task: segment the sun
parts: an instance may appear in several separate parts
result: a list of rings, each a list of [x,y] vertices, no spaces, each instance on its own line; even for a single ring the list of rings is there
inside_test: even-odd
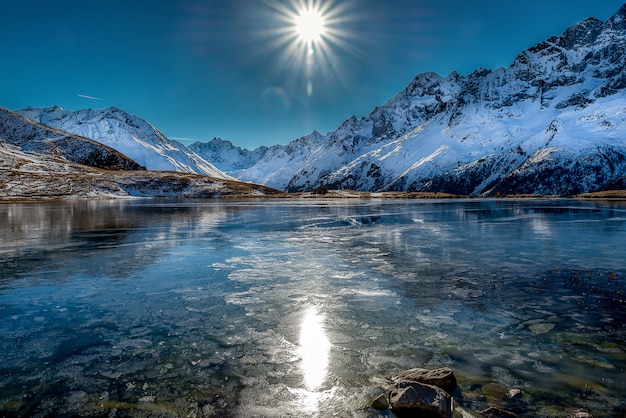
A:
[[[326,20],[320,9],[309,7],[310,8],[300,9],[297,15],[294,19],[294,29],[299,39],[308,44],[319,42],[326,33]]]
[[[357,0],[259,0],[264,7],[260,22],[267,24],[267,29],[257,33],[263,41],[264,51],[280,50],[280,54],[268,78],[281,79],[282,87],[288,86],[292,96],[298,97],[299,103],[305,103],[317,93],[316,87],[332,82],[347,85],[350,81],[350,69],[345,66],[345,59],[353,60],[360,55],[361,51],[354,47],[356,35],[349,30],[360,17]]]

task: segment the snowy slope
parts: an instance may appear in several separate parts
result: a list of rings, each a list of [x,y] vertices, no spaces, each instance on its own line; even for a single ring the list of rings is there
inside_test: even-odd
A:
[[[219,138],[215,138],[208,142],[202,142],[198,141],[188,146],[189,149],[193,151],[225,173],[232,175],[236,177],[244,170],[252,166],[262,159],[270,148],[263,146],[259,147],[253,150],[249,150],[234,146],[231,142]]]
[[[44,125],[89,138],[111,147],[128,156],[150,170],[166,170],[200,174],[218,178],[231,178],[182,144],[168,139],[164,134],[139,116],[131,115],[120,109],[115,107],[99,110],[84,109],[75,111],[66,110],[57,106],[48,108],[27,108],[16,112],[22,115]]]
[[[289,144],[290,152],[269,152],[259,162],[242,172],[240,178],[267,184],[290,191],[311,190],[320,186],[373,191],[441,191],[460,194],[482,195],[504,193],[568,194],[594,191],[626,175],[626,4],[605,23],[592,17],[570,27],[560,36],[555,36],[519,54],[511,67],[494,70],[480,69],[465,77],[452,72],[447,78],[431,73],[420,74],[401,92],[366,117],[349,119],[336,130],[324,136],[318,134],[314,145],[300,139]]]
[[[143,168],[134,161],[114,149],[92,140],[45,126],[32,121],[10,110],[0,107],[0,144],[8,151],[49,157],[60,163],[71,163],[112,170],[139,170]]]
[[[243,181],[247,181],[266,185],[277,189],[284,190],[295,173],[310,160],[312,153],[321,147],[325,141],[325,137],[315,130],[310,134],[293,141],[287,145],[276,145],[269,147],[263,146],[251,151],[234,146],[231,142],[216,138],[207,143],[199,142],[190,145],[189,148],[196,152],[208,161],[210,161],[223,171]]]
[[[315,151],[322,147],[325,137],[316,131],[312,133],[293,141],[287,145],[278,145],[270,147],[258,163],[242,171],[239,175],[239,180],[263,184],[277,189],[284,190],[293,176],[303,165],[307,165]]]
[[[0,106],[0,200],[23,199],[129,197],[212,197],[226,195],[256,196],[277,193],[265,187],[195,174],[145,170],[138,164],[116,150],[92,140],[39,124]]]

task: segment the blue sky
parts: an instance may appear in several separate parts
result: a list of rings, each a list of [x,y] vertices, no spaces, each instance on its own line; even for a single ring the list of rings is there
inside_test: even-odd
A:
[[[464,75],[479,67],[492,68],[509,65],[518,53],[552,35],[559,35],[570,25],[592,15],[604,21],[621,7],[625,0],[527,0],[520,2],[493,0],[195,0],[0,0],[0,105],[12,109],[58,105],[68,109],[118,107],[145,118],[170,137],[206,141],[218,136],[246,148],[285,143],[316,130],[326,134],[352,115],[363,116],[405,87],[416,74],[431,70],[445,76],[454,70]],[[305,5],[324,11],[326,34],[306,48],[298,40],[292,20]]]

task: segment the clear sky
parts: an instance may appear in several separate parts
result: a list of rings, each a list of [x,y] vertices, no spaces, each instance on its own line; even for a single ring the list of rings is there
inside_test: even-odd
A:
[[[250,150],[260,145],[285,144],[316,129],[323,133],[333,130],[352,115],[363,116],[404,88],[417,73],[432,71],[445,76],[454,70],[465,75],[480,67],[493,69],[510,64],[519,52],[553,35],[560,35],[568,26],[592,15],[606,21],[626,0],[528,0],[522,1],[480,0],[59,0],[0,0],[0,105],[12,109],[58,105],[68,109],[118,107],[145,118],[171,138],[185,138],[206,141],[218,136]]]

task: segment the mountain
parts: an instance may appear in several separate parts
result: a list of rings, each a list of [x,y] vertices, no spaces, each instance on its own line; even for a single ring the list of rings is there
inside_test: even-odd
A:
[[[73,163],[93,167],[114,170],[135,170],[144,169],[138,163],[112,148],[83,137],[65,132],[36,123],[10,110],[0,107],[0,144],[4,149],[25,155],[31,154],[44,156],[55,160],[61,163]]]
[[[55,106],[48,108],[27,108],[16,112],[21,115],[41,124],[92,139],[117,150],[133,159],[143,166],[150,170],[174,171],[199,174],[217,178],[233,179],[224,173],[182,144],[168,139],[165,135],[145,120],[115,107],[111,107],[100,110],[84,109],[75,111],[67,110]]]
[[[247,150],[236,147],[228,141],[214,139],[208,143],[196,142],[189,147],[230,174],[243,181],[263,184],[276,189],[284,190],[296,172],[308,163],[308,157],[325,143],[325,137],[315,130],[310,134],[295,140],[286,145],[276,145],[269,147],[260,147],[252,151]]]
[[[552,194],[567,195],[600,190],[612,184],[623,184],[626,173],[626,4],[605,22],[591,17],[570,27],[561,36],[554,36],[522,52],[509,67],[495,70],[479,69],[465,77],[454,72],[446,77],[431,73],[418,74],[404,90],[365,117],[351,117],[336,130],[325,135],[315,134],[294,141],[285,147],[270,148],[258,162],[239,173],[239,178],[291,191],[313,190],[321,186],[331,189],[345,188],[367,191],[435,191],[472,195],[517,194]]]
[[[278,189],[285,190],[294,173],[309,163],[310,157],[317,150],[325,144],[325,137],[315,130],[313,133],[295,140],[286,145],[274,145],[268,149],[258,163],[242,171],[239,175],[239,179],[251,179],[241,181],[249,181],[267,185]]]
[[[208,142],[196,141],[187,147],[196,153],[222,171],[228,174],[236,177],[244,170],[259,162],[265,155],[270,148],[263,146],[259,147],[253,150],[248,150],[234,145],[229,141],[224,140],[220,138],[215,138]]]
[[[87,138],[72,134],[37,123],[5,108],[0,108],[0,200],[62,198],[159,197],[211,197],[227,195],[255,196],[279,193],[266,187],[187,173],[146,170],[136,162],[114,149]]]

